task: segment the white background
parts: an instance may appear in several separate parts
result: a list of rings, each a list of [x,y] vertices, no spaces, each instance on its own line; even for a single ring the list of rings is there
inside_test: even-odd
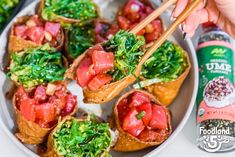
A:
[[[180,134],[175,138],[171,144],[167,146],[163,151],[158,154],[158,157],[180,157],[209,157],[235,157],[235,152],[223,153],[217,154],[213,154],[207,153],[198,149],[196,145],[196,136],[195,115],[195,110],[194,110],[191,115],[190,119],[189,120]],[[19,148],[14,145],[14,143],[9,140],[6,134],[0,129],[0,157],[26,157],[26,155]],[[34,0],[26,0],[26,5],[31,2]]]

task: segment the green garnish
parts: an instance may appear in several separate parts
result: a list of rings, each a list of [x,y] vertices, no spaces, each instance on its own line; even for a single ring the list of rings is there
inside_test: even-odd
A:
[[[103,44],[104,49],[108,52],[114,52],[115,58],[114,66],[114,70],[108,73],[113,76],[113,80],[114,82],[122,79],[134,73],[140,60],[144,53],[142,49],[142,48],[145,44],[145,42],[144,37],[140,36],[135,36],[135,35],[123,30],[121,30],[115,35],[107,42]]]
[[[7,21],[13,11],[15,7],[19,2],[19,0],[1,0],[0,7],[0,30],[2,29],[4,25]]]
[[[111,142],[111,138],[110,129],[107,123],[98,123],[90,121],[78,121],[74,119],[70,120],[68,120],[62,124],[60,128],[55,132],[53,136],[54,140],[55,147],[59,155],[69,157],[97,157],[102,155],[103,154],[109,154],[108,151],[109,146],[110,148]]]
[[[141,73],[142,76],[147,79],[157,79],[162,81],[165,82],[173,81],[179,77],[186,69],[189,66],[183,49],[179,46],[169,41],[165,41],[161,46],[161,47],[156,50],[153,54],[144,64]]]
[[[142,111],[136,115],[136,118],[139,120],[141,120],[145,115],[146,114],[145,111]]]
[[[64,74],[66,69],[64,68],[62,59],[62,55],[53,48],[51,48],[48,44],[44,45],[44,46],[33,49],[28,49],[22,52],[18,53],[14,53],[11,55],[11,59],[10,70],[7,74],[12,80],[17,82],[24,86],[26,88],[31,88],[41,84],[44,83],[52,82],[62,80],[64,79]]]
[[[86,26],[74,26],[68,30],[68,48],[70,57],[75,58],[76,58],[80,55],[87,49],[92,46],[95,42],[95,34],[93,26],[89,25],[84,25]]]
[[[94,19],[98,17],[98,14],[97,10],[96,5],[93,1],[94,0],[45,0],[45,6],[42,12],[42,17],[46,20],[53,20],[57,19],[57,16],[62,16],[68,18],[77,19],[81,21],[85,21]]]

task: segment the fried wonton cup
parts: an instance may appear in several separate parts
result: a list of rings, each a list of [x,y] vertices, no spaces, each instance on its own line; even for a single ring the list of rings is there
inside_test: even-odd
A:
[[[176,80],[169,82],[162,82],[153,84],[146,87],[145,88],[146,90],[154,95],[160,103],[166,106],[169,106],[174,100],[177,96],[182,85],[184,81],[188,75],[190,71],[191,67],[191,65],[188,54],[184,51],[185,56],[187,60],[188,66],[185,70]],[[142,80],[145,80],[143,77]]]
[[[29,144],[39,144],[43,143],[46,139],[48,135],[55,126],[50,127],[48,128],[44,128],[42,127],[38,124],[34,122],[29,121],[25,118],[24,117],[18,108],[17,109],[16,98],[14,94],[13,98],[13,102],[12,100],[13,105],[16,115],[16,122],[18,127],[18,131],[15,135],[22,143]],[[71,115],[71,116],[76,114],[77,108],[75,105],[73,112],[69,114]]]
[[[66,116],[68,117],[65,117],[61,120],[59,121],[57,126],[53,129],[51,133],[49,134],[47,144],[47,152],[42,156],[47,157],[64,157],[58,154],[60,153],[56,150],[54,141],[53,137],[54,133],[67,121],[70,121],[74,119],[77,121],[81,121],[80,122],[85,120],[86,119],[85,117],[79,118],[75,118],[70,116]],[[109,152],[110,148],[110,147],[111,146],[107,147],[106,151],[101,155],[101,157],[105,157],[106,156],[106,152]],[[98,121],[97,123],[99,123]]]
[[[114,120],[113,120],[111,125],[120,132],[117,140],[115,144],[112,149],[116,151],[128,152],[141,150],[145,148],[153,146],[157,146],[164,142],[170,135],[172,131],[171,124],[171,118],[170,111],[166,108],[164,106],[164,108],[166,112],[168,124],[168,128],[162,132],[158,133],[161,137],[159,141],[148,142],[142,141],[139,139],[135,137],[124,131],[120,125],[120,123],[118,113],[118,109],[117,107],[121,100],[127,97],[135,92],[139,92],[143,93],[149,97],[152,102],[154,102],[159,105],[159,102],[154,96],[147,92],[142,90],[133,90],[129,92],[120,97],[116,103],[114,107]]]
[[[100,18],[95,20],[90,24],[91,26],[90,25],[91,29],[92,30],[88,30],[92,32],[91,33],[93,37],[94,42],[93,45],[99,43],[96,38],[97,38],[97,34],[95,29],[96,25],[96,23],[101,23],[106,25],[110,27],[113,25],[107,20],[102,18]],[[71,53],[69,47],[69,33],[71,33],[73,32],[73,30],[70,32],[70,30],[66,29],[65,32],[65,46],[64,44],[65,52],[65,56],[68,58],[69,62],[73,63],[72,62],[77,58],[72,57],[70,53]],[[76,27],[75,28],[76,30]]]
[[[18,52],[28,48],[34,48],[40,46],[42,46],[30,40],[24,39],[20,37],[17,37],[14,32],[15,28],[17,25],[21,25],[26,24],[26,23],[30,18],[32,16],[24,16],[17,18],[17,20],[12,26],[10,32],[8,44],[8,52],[10,53],[14,52]],[[63,28],[60,28],[60,33],[58,34],[57,41],[58,42],[55,47],[54,44],[53,47],[57,49],[58,50],[62,50],[64,43],[64,35]],[[52,44],[49,41],[48,43],[52,46]]]
[[[69,65],[67,58],[62,55],[62,63],[64,67],[65,68],[67,69]],[[13,79],[11,79],[17,87],[22,86],[22,83],[21,85],[20,81]],[[9,66],[7,66],[5,71],[8,72],[10,71],[10,67],[13,62],[12,59],[10,59],[8,65]],[[68,84],[68,80],[59,80],[61,81],[56,81],[52,83],[57,83],[66,84],[64,85]],[[25,54],[28,49],[31,49],[29,48],[25,48],[22,52],[16,52],[19,53]],[[28,87],[30,88],[26,88],[26,91],[30,92],[31,91],[35,88],[33,87]],[[51,83],[53,82],[48,82]],[[39,48],[38,46],[37,48]]]
[[[81,21],[80,19],[76,19],[64,17],[64,16],[57,15],[53,13],[53,14],[57,17],[52,20],[50,20],[48,21],[59,22],[63,24],[69,24],[80,23]],[[40,17],[45,7],[45,1],[47,0],[41,0],[38,11],[38,15],[39,13]],[[100,10],[98,6],[96,4],[96,10],[99,18],[100,14]]]
[[[102,104],[107,102],[111,100],[119,94],[120,92],[131,84],[135,82],[136,79],[135,78],[132,74],[131,76],[128,76],[121,80],[105,85],[99,89],[95,91],[92,91],[87,88],[83,88],[84,100],[82,100],[86,103],[90,103],[90,102],[98,104]],[[65,76],[66,77],[73,80],[76,80],[76,70],[79,64],[86,56],[89,51],[89,49],[76,59],[74,60],[73,64],[71,64],[70,68],[66,71]]]

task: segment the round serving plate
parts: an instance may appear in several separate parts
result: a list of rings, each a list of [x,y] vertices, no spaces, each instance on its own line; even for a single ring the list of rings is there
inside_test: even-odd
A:
[[[180,91],[175,101],[171,104],[169,108],[171,112],[172,116],[172,124],[173,132],[171,136],[163,143],[160,146],[147,149],[140,151],[129,153],[111,152],[113,157],[117,157],[121,156],[126,157],[151,156],[154,156],[169,144],[182,129],[188,119],[193,108],[196,97],[198,84],[198,77],[197,68],[198,66],[194,48],[192,43],[190,39],[183,40],[182,33],[179,28],[169,39],[172,41],[176,42],[188,52],[192,66],[191,70]],[[9,101],[6,97],[7,92],[11,89],[12,83],[7,77],[4,72],[4,68],[7,64],[7,58],[9,57],[7,53],[7,44],[9,32],[11,26],[18,16],[19,17],[25,15],[30,15],[34,14],[38,4],[40,0],[36,0],[28,6],[19,13],[8,25],[5,29],[0,37],[0,65],[1,63],[0,77],[0,126],[9,137],[9,140],[12,140],[23,152],[29,156],[37,156],[34,151],[36,151],[34,146],[23,145],[14,135],[17,128],[15,121],[15,115],[10,99]],[[112,108],[116,100],[103,105],[85,104],[83,102],[83,97],[82,90],[75,82],[71,82],[68,86],[68,89],[74,94],[78,96],[78,107],[83,109],[88,112],[94,113],[99,116],[103,117],[105,120],[112,112]],[[108,19],[113,19],[118,8],[126,2],[126,0],[93,0],[98,4],[101,9],[101,15]],[[161,17],[165,26],[168,26],[169,22],[169,12],[165,12]],[[153,4],[157,6],[157,0],[152,0]],[[125,91],[121,93],[122,95]]]

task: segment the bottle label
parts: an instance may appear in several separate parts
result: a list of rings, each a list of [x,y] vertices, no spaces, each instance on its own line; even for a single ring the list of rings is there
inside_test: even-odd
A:
[[[200,123],[207,120],[216,119],[229,120],[235,122],[235,98],[234,77],[234,69],[233,50],[232,45],[226,42],[222,41],[209,41],[199,45],[197,51],[197,55],[199,66],[199,86],[197,98],[197,122]]]

